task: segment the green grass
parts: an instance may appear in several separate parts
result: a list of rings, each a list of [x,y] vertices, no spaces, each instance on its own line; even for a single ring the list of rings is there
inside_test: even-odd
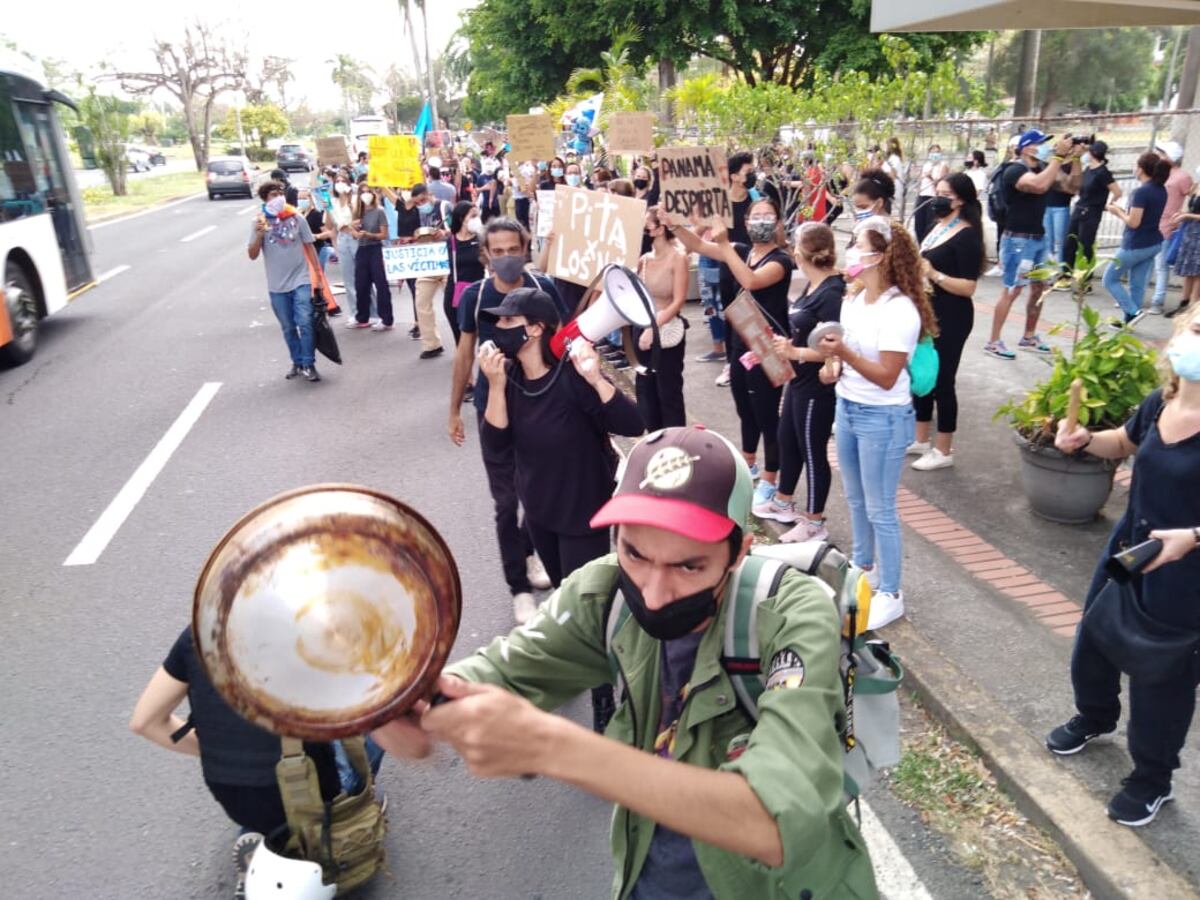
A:
[[[91,222],[138,210],[179,197],[202,191],[205,187],[204,174],[197,172],[185,172],[127,181],[127,195],[115,198],[108,186],[86,188],[82,191],[87,221]]]

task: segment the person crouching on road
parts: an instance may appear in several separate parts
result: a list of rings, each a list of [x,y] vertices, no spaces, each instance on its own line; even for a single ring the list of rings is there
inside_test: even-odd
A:
[[[732,596],[751,543],[749,521],[753,482],[748,466],[735,446],[711,430],[681,427],[653,433],[633,447],[614,496],[591,521],[593,527],[615,527],[617,551],[590,562],[567,579],[533,620],[445,671],[438,686],[452,701],[394,721],[373,733],[385,750],[414,759],[430,752],[430,737],[449,742],[477,777],[512,777],[529,773],[559,780],[617,805],[611,831],[615,869],[612,896],[619,900],[661,898],[869,900],[878,896],[868,852],[843,803],[843,748],[835,724],[844,707],[839,667],[840,619],[820,585],[796,570],[785,569],[777,589],[759,605],[755,625],[766,685],[753,712],[738,703],[720,662]],[[585,688],[615,682],[614,663],[624,680],[623,702],[603,737],[551,712]],[[619,588],[627,615],[609,629],[608,602]]]
[[[281,327],[293,365],[284,377],[290,379],[301,376],[312,382],[321,381],[315,363],[311,278],[304,244],[314,244],[314,237],[303,215],[286,204],[283,185],[275,181],[267,181],[258,188],[259,197],[263,202],[262,211],[252,224],[248,252],[251,261],[263,256],[269,294],[273,311]]]
[[[1152,684],[1131,676],[1129,682],[1128,746],[1135,768],[1108,806],[1109,817],[1126,826],[1143,826],[1152,822],[1164,803],[1172,800],[1172,773],[1177,768],[1196,705],[1200,668],[1200,554],[1200,315],[1195,308],[1178,318],[1174,335],[1165,349],[1171,371],[1165,385],[1144,400],[1123,427],[1092,433],[1081,425],[1068,433],[1066,420],[1060,422],[1055,445],[1063,453],[1085,452],[1105,460],[1135,456],[1127,509],[1111,533],[1085,600],[1085,624],[1078,629],[1071,664],[1071,677],[1077,714],[1046,738],[1047,748],[1059,756],[1076,754],[1095,738],[1114,732],[1120,715],[1120,670],[1110,662],[1089,635],[1086,613],[1108,580],[1104,563],[1113,555],[1155,537],[1163,541],[1163,549],[1134,582],[1145,615],[1166,627],[1196,636],[1192,652],[1176,673]]]

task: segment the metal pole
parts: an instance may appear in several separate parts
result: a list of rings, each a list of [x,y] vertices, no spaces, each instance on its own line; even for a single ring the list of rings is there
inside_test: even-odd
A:
[[[1162,99],[1160,105],[1160,110],[1166,110],[1169,106],[1171,90],[1174,74],[1175,64],[1177,59],[1182,33],[1181,29],[1176,26],[1172,51],[1167,69],[1165,73]],[[1149,146],[1152,150],[1157,142],[1157,136],[1160,126],[1160,117],[1155,115]]]

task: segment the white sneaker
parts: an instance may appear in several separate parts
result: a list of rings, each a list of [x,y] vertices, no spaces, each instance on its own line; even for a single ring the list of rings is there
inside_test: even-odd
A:
[[[814,521],[805,517],[800,517],[796,526],[780,536],[779,540],[783,543],[801,543],[813,541],[827,541],[829,536],[823,520],[819,521]]]
[[[770,500],[763,503],[755,503],[752,507],[753,514],[760,519],[768,519],[787,524],[793,524],[797,519],[794,501],[780,502],[776,496],[772,496]]]
[[[915,441],[906,448],[906,455],[911,456],[924,456],[931,450],[932,446],[930,441],[922,442]]]
[[[532,594],[528,592],[521,592],[513,595],[513,605],[514,619],[518,625],[524,625],[532,618],[535,613],[537,608],[537,604]]]
[[[532,587],[538,590],[546,590],[551,588],[552,584],[551,580],[545,568],[538,555],[536,553],[527,557],[527,577]]]
[[[1000,265],[997,264],[990,269],[986,272],[985,271],[984,277],[998,277],[1002,275],[1003,271]]]
[[[904,604],[902,592],[893,593],[889,592],[878,591],[871,597],[867,626],[867,630],[876,630],[882,628],[904,616]]]
[[[726,364],[721,373],[715,380],[715,384],[718,386],[729,386],[730,382],[730,372],[729,365]]]
[[[930,471],[954,466],[954,458],[952,454],[943,454],[938,448],[933,448],[912,463],[911,468],[920,471]]]
[[[864,576],[868,584],[871,588],[873,592],[878,591],[880,584],[879,570],[877,566],[864,572]]]

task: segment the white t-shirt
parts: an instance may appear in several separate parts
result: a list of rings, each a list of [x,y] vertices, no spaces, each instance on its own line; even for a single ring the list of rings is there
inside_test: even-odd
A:
[[[844,330],[843,342],[849,349],[871,361],[878,362],[882,351],[901,352],[910,358],[921,333],[920,315],[913,301],[896,288],[892,288],[873,303],[867,304],[865,290],[843,305],[840,320]],[[844,362],[841,376],[836,386],[837,395],[849,401],[875,406],[904,405],[912,402],[909,375],[905,366],[891,390],[886,390],[866,378]]]
[[[985,198],[988,191],[989,177],[988,171],[984,168],[973,168],[964,170],[975,186],[978,197],[981,203],[986,203]]]

